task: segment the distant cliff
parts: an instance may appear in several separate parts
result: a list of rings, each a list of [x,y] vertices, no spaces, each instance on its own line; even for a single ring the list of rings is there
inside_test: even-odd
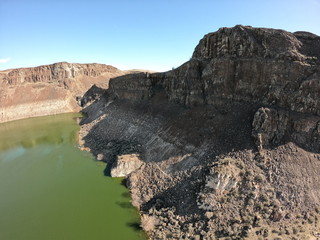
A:
[[[77,103],[77,97],[81,96],[94,84],[107,89],[109,79],[126,73],[112,66],[101,64],[81,64],[62,62],[31,68],[23,68],[0,71],[0,122],[2,122],[24,118],[69,112],[79,111],[80,107]]]

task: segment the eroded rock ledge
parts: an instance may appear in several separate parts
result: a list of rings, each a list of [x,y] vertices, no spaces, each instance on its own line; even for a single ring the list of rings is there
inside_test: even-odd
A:
[[[138,154],[145,163],[127,176],[127,184],[131,191],[133,204],[139,209],[142,217],[142,226],[152,239],[315,239],[319,237],[320,175],[319,133],[320,113],[320,80],[319,76],[320,38],[314,34],[303,32],[291,33],[281,30],[239,26],[232,28],[221,28],[216,32],[207,34],[198,44],[191,59],[177,69],[163,73],[127,75],[111,79],[108,90],[92,90],[91,104],[82,111],[88,115],[82,122],[83,144],[110,166],[121,155]]]

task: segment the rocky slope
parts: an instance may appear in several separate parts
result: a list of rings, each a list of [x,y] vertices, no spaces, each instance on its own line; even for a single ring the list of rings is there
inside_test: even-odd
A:
[[[127,176],[127,184],[131,191],[133,204],[141,211],[142,226],[151,239],[320,239],[320,204],[320,74],[320,37],[310,33],[302,32],[291,33],[281,30],[236,26],[232,28],[221,28],[216,32],[207,34],[198,44],[191,59],[177,69],[163,73],[132,74],[111,79],[108,91],[95,87],[86,93],[81,102],[87,107],[82,110],[87,116],[81,123],[82,144],[101,160],[108,162],[105,174],[109,174],[120,166],[116,161],[123,156],[137,156],[145,162]]]
[[[97,84],[98,86],[107,88],[109,79],[126,73],[108,65],[100,64],[74,64],[62,62],[50,65],[46,65],[32,68],[23,68],[0,71],[0,122],[2,122],[24,118],[37,116],[41,116],[60,113],[79,111],[80,109],[78,104],[76,98],[83,95],[93,84]]]

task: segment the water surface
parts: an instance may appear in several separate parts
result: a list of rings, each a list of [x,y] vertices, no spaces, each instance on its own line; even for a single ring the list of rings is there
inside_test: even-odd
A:
[[[0,239],[7,240],[85,240],[105,239],[116,240],[132,240],[145,239],[143,233],[137,228],[139,219],[137,212],[130,204],[130,199],[128,191],[121,183],[121,179],[114,179],[103,176],[104,164],[93,160],[90,154],[79,150],[76,146],[78,130],[79,128],[74,119],[78,115],[72,114],[63,114],[54,116],[35,118],[0,124]]]

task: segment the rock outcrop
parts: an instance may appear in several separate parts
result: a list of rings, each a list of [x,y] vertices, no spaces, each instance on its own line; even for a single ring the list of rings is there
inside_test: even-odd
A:
[[[128,176],[128,175],[141,167],[143,163],[139,158],[140,157],[136,154],[125,154],[127,155],[123,155],[117,156],[117,157],[116,161],[112,164],[111,171],[111,176],[114,177],[124,177]]]
[[[101,87],[108,88],[108,79],[127,73],[109,65],[99,64],[74,64],[62,62],[50,65],[46,65],[32,68],[23,68],[0,71],[0,122],[2,122],[30,117],[41,116],[60,113],[79,111],[80,107],[77,103],[77,97],[82,96],[94,83]]]
[[[145,163],[128,175],[127,184],[131,191],[133,204],[141,211],[142,225],[152,239],[317,239],[320,227],[320,192],[319,188],[320,174],[320,140],[319,136],[320,120],[320,37],[310,33],[302,32],[291,33],[281,30],[236,26],[232,28],[221,28],[216,32],[207,34],[198,44],[191,59],[178,68],[168,72],[127,75],[111,79],[109,89],[105,91],[95,89],[87,98],[97,99],[82,110],[88,117],[82,120],[81,134],[84,146],[90,148],[94,155],[101,156],[111,167],[118,155],[138,154]]]
[[[268,148],[282,144],[286,142],[294,142],[298,145],[306,149],[311,151],[320,152],[320,117],[316,116],[296,113],[289,111],[279,110],[263,107],[258,109],[254,116],[254,119],[252,124],[253,128],[253,137],[256,139],[257,145],[261,149]]]
[[[116,78],[111,82],[110,83],[110,88],[117,98],[121,99],[136,100],[150,99],[152,95],[152,88],[151,81],[149,77],[150,73],[137,73],[135,74],[129,74],[122,78],[120,77]]]
[[[240,174],[241,169],[236,165],[236,161],[232,159],[225,159],[217,164],[213,165],[206,176],[205,183],[201,191],[199,192],[197,202],[198,207],[207,211],[214,211],[220,207],[221,197],[229,193],[233,190],[238,187],[239,180],[241,179]]]

